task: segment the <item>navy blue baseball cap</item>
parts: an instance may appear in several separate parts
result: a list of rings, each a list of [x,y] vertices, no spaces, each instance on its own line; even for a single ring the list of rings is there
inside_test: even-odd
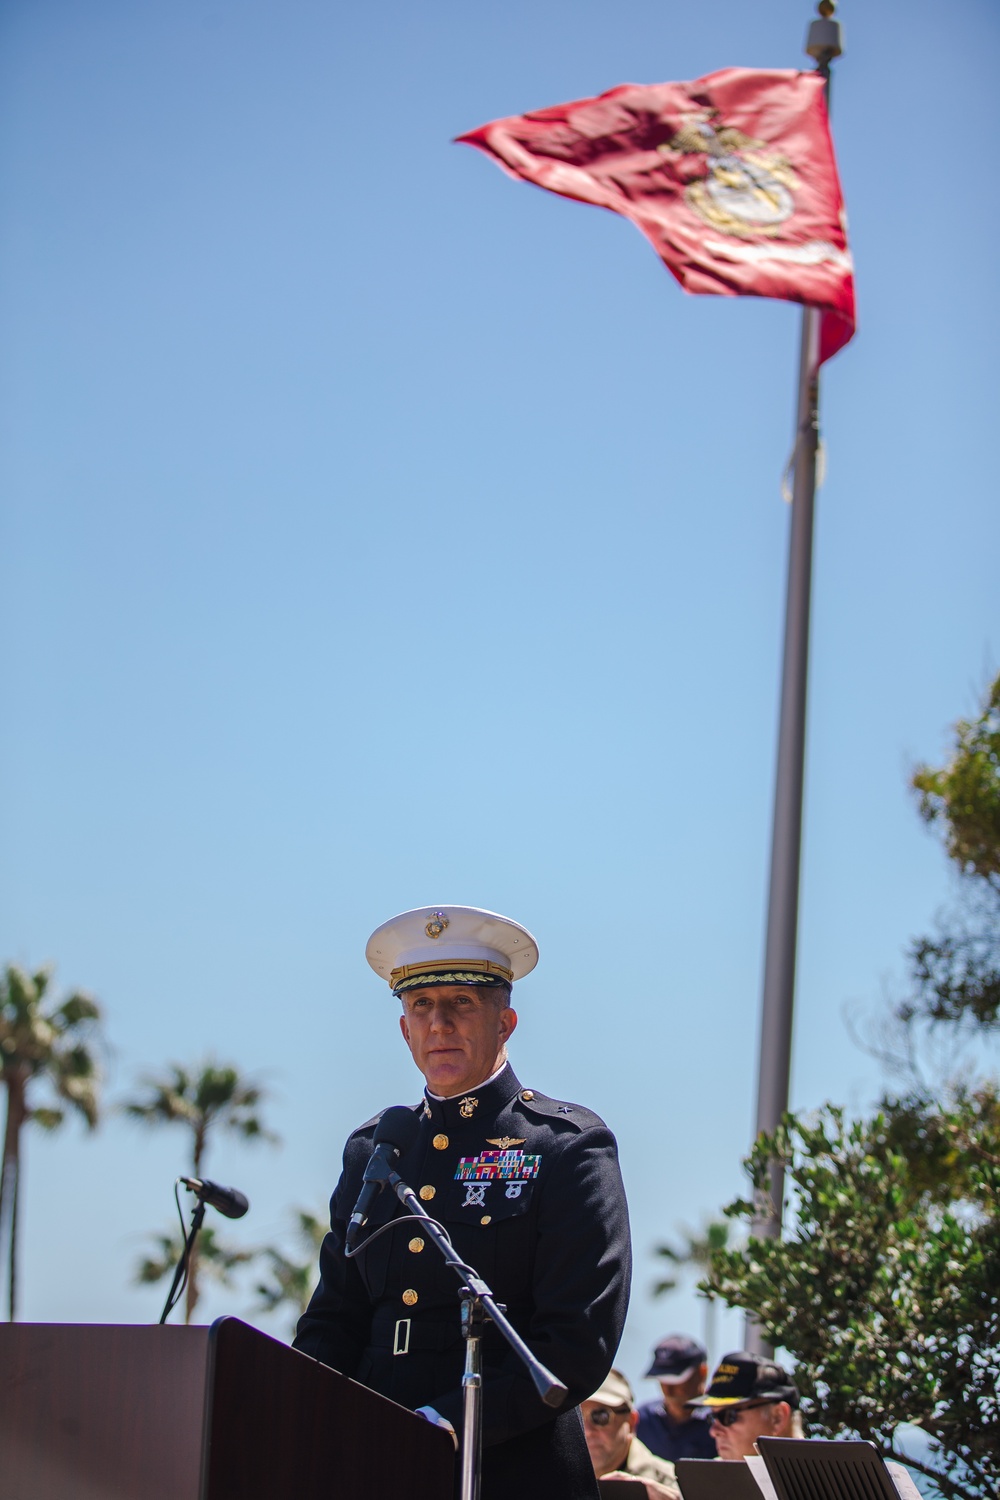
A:
[[[652,1363],[646,1374],[646,1378],[654,1378],[671,1383],[678,1383],[684,1379],[695,1369],[707,1362],[707,1351],[699,1342],[687,1336],[676,1334],[664,1338],[656,1346]]]

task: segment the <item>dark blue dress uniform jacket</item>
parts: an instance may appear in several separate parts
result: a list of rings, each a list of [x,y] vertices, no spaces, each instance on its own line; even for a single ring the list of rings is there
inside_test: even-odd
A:
[[[558,1414],[543,1404],[520,1360],[491,1325],[483,1340],[483,1500],[583,1500],[598,1493],[576,1406],[599,1388],[613,1361],[625,1320],[630,1280],[630,1247],[627,1209],[613,1134],[590,1110],[523,1088],[509,1066],[497,1078],[461,1099],[427,1099],[415,1108],[421,1117],[418,1139],[395,1167],[447,1230],[461,1257],[479,1271],[532,1351],[569,1389]],[[461,1433],[461,1380],[464,1358],[456,1277],[412,1219],[383,1234],[351,1261],[343,1253],[345,1234],[373,1143],[377,1117],[356,1130],[345,1147],[343,1172],[331,1202],[331,1227],[320,1253],[321,1281],[298,1327],[294,1346],[410,1409],[430,1404]],[[385,1188],[366,1224],[367,1234],[405,1212],[394,1193]],[[507,1150],[500,1176],[473,1165],[482,1155]]]

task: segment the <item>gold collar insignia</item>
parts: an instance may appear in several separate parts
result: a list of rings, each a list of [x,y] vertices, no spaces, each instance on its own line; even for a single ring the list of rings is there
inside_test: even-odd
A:
[[[479,1102],[477,1098],[473,1096],[466,1096],[460,1101],[459,1108],[460,1116],[464,1119],[471,1119]]]

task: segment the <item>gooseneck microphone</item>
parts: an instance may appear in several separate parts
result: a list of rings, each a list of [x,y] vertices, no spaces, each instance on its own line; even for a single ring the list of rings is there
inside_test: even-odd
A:
[[[346,1247],[353,1250],[358,1235],[368,1216],[376,1199],[386,1184],[393,1162],[415,1142],[420,1126],[419,1116],[411,1109],[404,1106],[395,1106],[386,1110],[379,1120],[374,1137],[374,1148],[364,1172],[362,1186],[346,1232]]]
[[[213,1207],[227,1218],[238,1219],[245,1215],[249,1208],[249,1202],[244,1194],[232,1187],[225,1187],[211,1181],[183,1177],[179,1180],[199,1197],[201,1201]]]

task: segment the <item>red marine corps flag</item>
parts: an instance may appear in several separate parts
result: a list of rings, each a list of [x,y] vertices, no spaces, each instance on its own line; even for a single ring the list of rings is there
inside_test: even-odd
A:
[[[848,343],[855,329],[854,288],[842,196],[831,138],[821,75],[790,70],[753,71],[731,67],[687,83],[619,86],[600,96],[494,121],[457,138],[492,155],[506,172],[562,195],[608,208],[633,221],[687,292],[774,297],[802,303],[821,311],[820,363]]]

